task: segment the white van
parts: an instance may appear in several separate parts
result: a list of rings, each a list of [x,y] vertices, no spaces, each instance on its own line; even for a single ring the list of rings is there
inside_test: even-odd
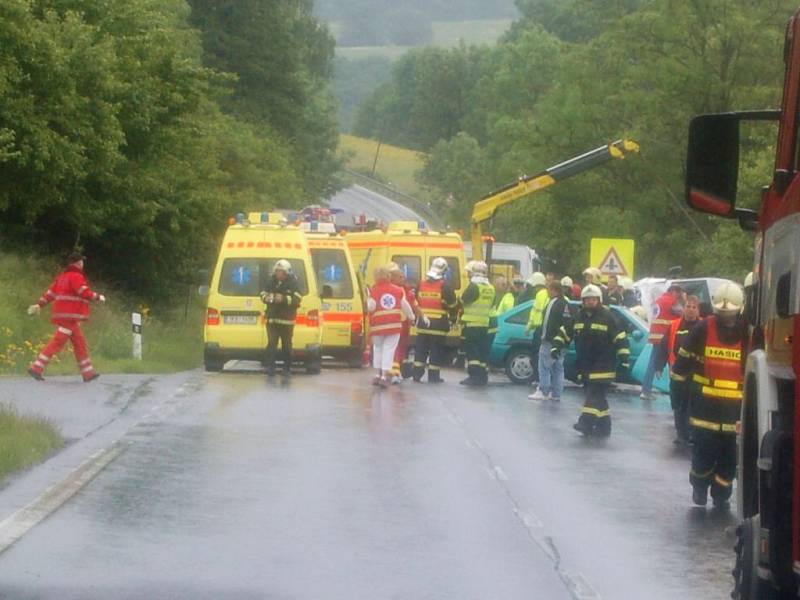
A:
[[[518,244],[498,242],[492,243],[492,252],[491,261],[492,265],[500,265],[510,267],[512,272],[520,273],[525,280],[536,271],[540,269],[540,258],[534,249],[522,244]],[[471,242],[464,241],[464,249],[467,261],[472,259],[472,249]]]

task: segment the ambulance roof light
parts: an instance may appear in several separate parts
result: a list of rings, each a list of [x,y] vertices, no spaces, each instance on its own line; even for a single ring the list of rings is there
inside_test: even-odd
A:
[[[236,214],[236,223],[240,225],[243,225],[245,220],[245,214],[241,212],[240,212]]]
[[[262,212],[261,215],[260,222],[263,223],[269,223],[269,213],[267,212]]]

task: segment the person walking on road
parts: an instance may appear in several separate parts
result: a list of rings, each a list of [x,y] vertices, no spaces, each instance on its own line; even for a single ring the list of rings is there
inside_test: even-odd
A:
[[[732,493],[732,484],[736,473],[737,437],[736,433],[743,397],[743,379],[741,362],[746,326],[741,314],[744,304],[743,290],[737,285],[729,281],[718,288],[713,297],[714,314],[696,325],[689,333],[674,365],[674,373],[688,380],[691,376],[692,394],[689,423],[692,428],[693,447],[690,480],[693,490],[693,503],[704,507],[707,503],[709,489],[715,507],[727,507]]]
[[[626,332],[618,327],[617,320],[609,309],[602,305],[602,292],[598,286],[589,284],[582,291],[582,306],[574,322],[563,326],[558,334],[553,340],[551,355],[553,359],[559,359],[570,342],[574,337],[576,352],[576,367],[579,379],[584,386],[585,403],[578,421],[573,427],[584,436],[596,435],[607,438],[611,433],[611,413],[606,396],[609,387],[616,377],[616,368],[618,359],[622,369],[627,370],[629,366],[630,350]]]
[[[281,347],[280,356],[283,366],[283,374],[288,377],[291,373],[292,351],[292,341],[297,311],[302,300],[297,279],[293,272],[291,264],[287,259],[279,259],[274,265],[272,275],[260,295],[262,301],[266,306],[265,314],[267,333],[266,364],[267,374],[271,377],[275,375],[275,364],[278,357],[278,343]]]
[[[72,252],[67,257],[65,270],[57,276],[53,283],[39,299],[37,303],[28,307],[28,315],[38,315],[44,307],[52,302],[51,321],[57,328],[52,340],[39,354],[27,370],[30,376],[39,381],[44,381],[44,373],[52,358],[62,350],[68,341],[71,342],[77,363],[84,382],[90,382],[98,378],[99,374],[94,369],[90,356],[88,345],[82,330],[82,323],[89,319],[91,302],[105,303],[105,296],[95,292],[91,289],[84,273],[85,258],[80,252]]]
[[[530,395],[528,399],[537,400],[547,400],[560,401],[564,385],[563,353],[558,352],[555,357],[552,352],[556,338],[561,336],[562,328],[568,327],[572,320],[572,316],[569,303],[564,295],[563,286],[558,282],[554,282],[548,285],[549,300],[545,312],[542,326],[541,341],[539,348],[538,357],[539,384],[536,392]]]
[[[405,296],[403,288],[392,283],[390,279],[390,270],[386,267],[378,267],[374,273],[375,284],[371,288],[367,302],[367,306],[370,317],[370,331],[373,347],[373,366],[377,370],[377,374],[373,381],[373,385],[385,387],[392,383],[392,376],[395,354],[401,336],[403,319],[413,320],[415,316],[413,311]]]
[[[651,349],[650,359],[643,379],[640,398],[644,400],[652,400],[656,397],[652,393],[653,382],[656,370],[656,365],[663,364],[666,359],[662,354],[662,348],[661,343],[663,339],[669,332],[672,322],[681,318],[683,313],[683,289],[677,285],[671,285],[665,293],[661,295],[653,306],[651,312],[649,342]]]
[[[470,261],[466,266],[466,273],[471,281],[462,294],[460,301],[463,310],[461,318],[464,328],[465,347],[468,377],[459,383],[469,386],[486,386],[488,382],[488,362],[490,350],[490,337],[488,332],[490,321],[490,316],[495,300],[495,289],[487,278],[488,268],[484,261]]]
[[[417,334],[413,374],[414,382],[421,382],[427,367],[429,383],[442,383],[441,370],[445,361],[445,339],[452,324],[456,319],[457,300],[456,295],[449,283],[444,278],[449,267],[445,258],[439,257],[433,260],[425,280],[419,284],[417,299],[421,313],[417,323]]]
[[[672,321],[669,333],[662,339],[660,354],[670,366],[670,396],[677,436],[675,440],[675,444],[688,444],[690,439],[689,420],[690,389],[691,383],[687,378],[674,372],[674,365],[691,332],[700,321],[700,299],[693,295],[687,297],[683,318]],[[661,363],[657,368],[660,373],[663,369],[665,364]]]

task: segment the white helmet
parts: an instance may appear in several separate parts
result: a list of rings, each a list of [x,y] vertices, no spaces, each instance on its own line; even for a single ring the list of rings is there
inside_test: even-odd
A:
[[[649,315],[647,310],[641,305],[638,305],[631,308],[630,311],[644,321],[647,322],[649,321]]]
[[[581,299],[591,298],[595,298],[602,299],[602,292],[600,288],[595,285],[591,284],[584,287],[581,293]]]
[[[627,291],[631,291],[635,289],[633,280],[629,277],[624,276],[618,278],[618,283],[623,289]]]
[[[754,273],[751,271],[746,277],[744,281],[744,288],[748,288],[753,286],[755,282],[754,279]]]
[[[435,269],[443,273],[449,269],[449,266],[445,258],[441,257],[437,257],[432,261],[431,266],[432,269]]]
[[[562,287],[566,287],[571,288],[573,285],[573,280],[568,276],[566,276],[562,278],[560,284],[561,282]]]
[[[540,272],[534,272],[527,280],[527,284],[532,287],[541,286],[547,286],[545,275]]]
[[[485,262],[481,261],[470,261],[472,264],[471,268],[471,272],[473,275],[484,276],[488,276],[488,266]]]
[[[277,270],[282,270],[288,274],[292,272],[291,264],[288,260],[284,259],[279,259],[275,264],[273,268],[273,275]]]
[[[742,288],[738,285],[732,282],[726,282],[717,289],[713,296],[713,305],[715,313],[739,313],[743,309],[744,303],[744,296]]]
[[[581,273],[585,276],[586,275],[590,275],[594,278],[598,280],[602,277],[602,273],[601,272],[598,268],[594,267],[588,267]]]

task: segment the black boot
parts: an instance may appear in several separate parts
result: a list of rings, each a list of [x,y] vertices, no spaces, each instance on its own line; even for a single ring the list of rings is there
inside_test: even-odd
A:
[[[700,506],[706,506],[707,504],[708,488],[704,486],[701,486],[693,486],[693,494],[692,498],[695,505]]]

